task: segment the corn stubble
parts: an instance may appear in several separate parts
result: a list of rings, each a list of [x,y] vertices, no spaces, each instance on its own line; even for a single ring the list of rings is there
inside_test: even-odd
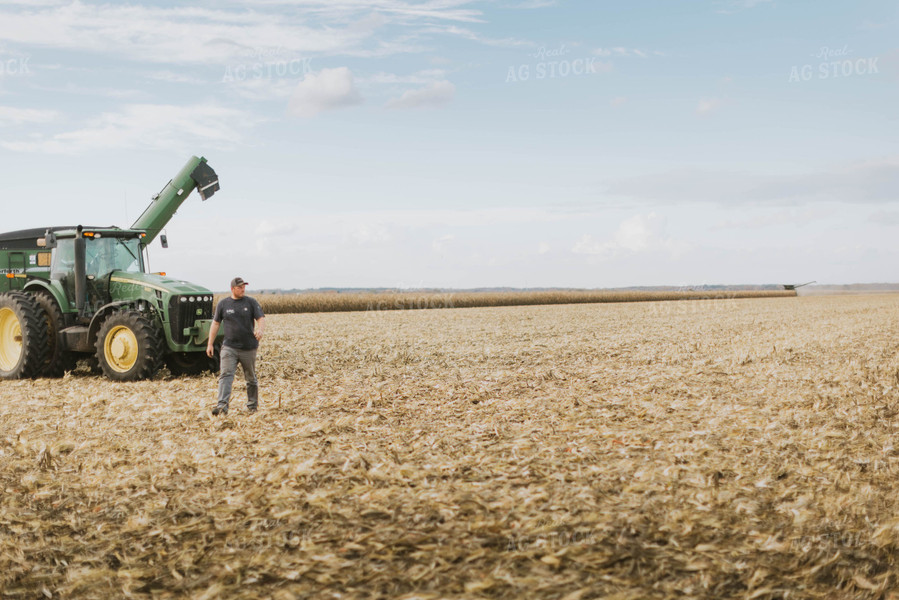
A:
[[[226,419],[210,417],[216,380],[211,376],[119,384],[76,372],[61,380],[0,382],[0,593],[3,598],[293,598],[316,597],[369,598],[887,598],[897,587],[899,452],[897,444],[899,299],[896,295],[443,310],[273,315],[259,357],[262,398],[259,414],[246,414],[242,383]]]

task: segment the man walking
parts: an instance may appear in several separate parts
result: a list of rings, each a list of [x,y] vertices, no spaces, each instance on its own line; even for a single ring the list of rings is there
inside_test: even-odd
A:
[[[258,345],[263,336],[265,318],[262,308],[254,298],[245,295],[246,282],[240,276],[231,280],[231,296],[218,302],[210,329],[207,356],[214,357],[214,343],[220,324],[224,323],[224,338],[220,354],[220,370],[217,406],[211,410],[213,415],[227,414],[237,365],[239,362],[242,367],[247,386],[247,407],[250,413],[256,412],[258,405],[258,386],[255,371],[255,362]]]

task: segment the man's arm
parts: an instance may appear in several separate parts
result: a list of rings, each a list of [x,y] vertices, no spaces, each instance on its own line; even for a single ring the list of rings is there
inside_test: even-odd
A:
[[[208,342],[206,352],[207,356],[211,358],[214,356],[214,341],[216,337],[221,324],[217,321],[213,320],[210,327]]]
[[[261,306],[255,298],[253,299],[253,308],[255,320],[254,335],[257,341],[261,341],[264,333],[265,323],[265,315]]]

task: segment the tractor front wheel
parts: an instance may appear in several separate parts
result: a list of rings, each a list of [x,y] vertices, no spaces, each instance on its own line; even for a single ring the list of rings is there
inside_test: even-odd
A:
[[[0,379],[17,379],[37,376],[44,365],[49,348],[46,317],[43,311],[30,295],[20,292],[0,293]]]
[[[95,345],[96,350],[95,354],[102,372],[111,379],[118,381],[133,381],[152,377],[161,366],[163,349],[162,334],[147,317],[136,311],[114,313],[104,321],[100,328]]]
[[[209,358],[205,352],[178,352],[170,354],[166,356],[166,365],[173,376],[192,376],[199,375],[207,371],[217,371],[217,363],[215,358]]]

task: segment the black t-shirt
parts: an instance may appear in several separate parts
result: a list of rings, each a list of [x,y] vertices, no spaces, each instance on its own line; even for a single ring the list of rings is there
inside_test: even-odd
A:
[[[258,348],[258,342],[254,335],[255,321],[265,316],[259,303],[251,297],[245,296],[238,300],[229,297],[221,300],[217,304],[213,320],[224,324],[224,338],[223,345],[233,348],[245,350]]]

